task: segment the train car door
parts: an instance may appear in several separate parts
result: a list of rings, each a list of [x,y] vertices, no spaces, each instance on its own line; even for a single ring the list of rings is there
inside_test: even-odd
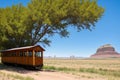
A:
[[[28,51],[27,64],[27,65],[32,66],[33,60],[33,52],[32,51]]]

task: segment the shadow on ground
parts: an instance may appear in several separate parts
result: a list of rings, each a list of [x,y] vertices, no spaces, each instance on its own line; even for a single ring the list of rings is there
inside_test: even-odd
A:
[[[37,72],[55,72],[51,70],[37,70],[25,68],[20,66],[10,65],[5,65],[1,63],[0,64],[0,70],[12,71],[15,72],[23,74]]]

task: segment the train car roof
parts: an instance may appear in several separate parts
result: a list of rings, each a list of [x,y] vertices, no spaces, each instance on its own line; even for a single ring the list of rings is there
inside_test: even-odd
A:
[[[37,45],[33,46],[29,46],[16,48],[9,49],[0,51],[0,52],[4,52],[13,51],[19,50],[32,49],[38,47],[41,49],[43,50],[41,51],[45,51],[45,49],[43,49],[40,45]]]

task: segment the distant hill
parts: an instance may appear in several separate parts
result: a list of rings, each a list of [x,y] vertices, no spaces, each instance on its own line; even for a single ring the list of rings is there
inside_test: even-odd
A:
[[[120,59],[120,54],[117,52],[116,52],[114,47],[109,44],[106,44],[98,48],[95,54],[91,55],[91,58],[118,58],[119,57]]]

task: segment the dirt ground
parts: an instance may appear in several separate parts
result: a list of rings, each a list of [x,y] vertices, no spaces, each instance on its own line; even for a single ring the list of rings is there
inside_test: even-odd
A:
[[[35,74],[33,78],[36,80],[79,80],[77,79],[71,75],[59,72],[54,72],[42,71],[41,73],[41,71],[37,73],[39,75],[36,76]]]
[[[1,74],[3,74],[3,73],[7,75],[9,74],[14,75],[18,75],[24,77],[30,77],[34,79],[35,80],[81,80],[79,79],[73,75],[61,72],[51,71],[44,70],[40,71],[34,70],[27,70],[22,68],[18,68],[12,67],[8,68],[9,66],[6,68],[0,69],[0,80],[18,80],[20,79],[9,77]]]

